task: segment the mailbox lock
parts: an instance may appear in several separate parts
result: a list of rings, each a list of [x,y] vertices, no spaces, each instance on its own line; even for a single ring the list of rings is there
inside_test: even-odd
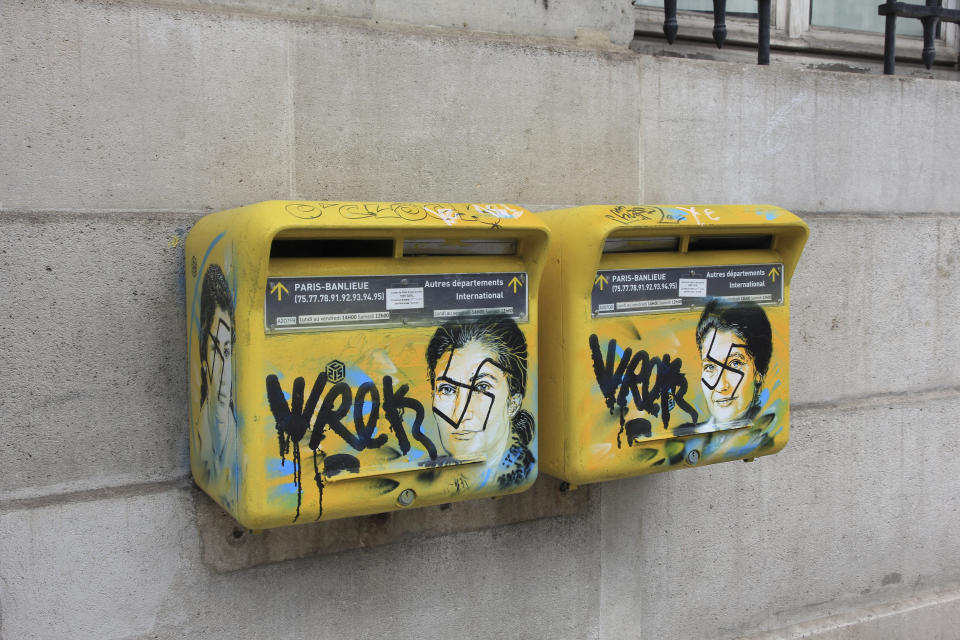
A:
[[[697,465],[700,459],[700,453],[698,449],[693,449],[686,454],[686,460],[687,464],[693,466]]]
[[[416,497],[416,492],[412,489],[407,488],[403,490],[399,495],[397,499],[397,504],[402,507],[407,507],[411,505],[415,501]]]

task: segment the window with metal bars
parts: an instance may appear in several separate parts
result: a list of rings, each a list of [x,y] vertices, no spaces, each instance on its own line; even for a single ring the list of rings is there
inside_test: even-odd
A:
[[[664,37],[671,43],[678,39],[686,43],[711,42],[720,47],[728,45],[756,47],[758,64],[769,64],[770,49],[782,53],[884,60],[884,73],[894,73],[894,61],[921,62],[929,69],[936,64],[938,68],[958,68],[958,24],[960,20],[960,0],[923,0],[925,4],[886,1],[878,5],[875,0],[635,0],[638,37]]]

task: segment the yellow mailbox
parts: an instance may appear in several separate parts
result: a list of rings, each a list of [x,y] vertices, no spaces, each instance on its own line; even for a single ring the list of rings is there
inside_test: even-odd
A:
[[[511,205],[271,201],[206,216],[189,233],[186,252],[191,469],[197,484],[245,526],[258,529],[518,492],[529,487],[537,475],[537,294],[548,243],[548,229],[531,213]]]
[[[539,214],[554,234],[544,278],[540,334],[544,348],[541,358],[541,470],[574,485],[777,453],[789,438],[789,284],[809,231],[804,222],[790,212],[774,206],[696,206],[589,206]]]

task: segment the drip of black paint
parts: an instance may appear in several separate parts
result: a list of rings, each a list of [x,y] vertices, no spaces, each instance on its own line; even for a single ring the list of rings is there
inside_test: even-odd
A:
[[[300,450],[299,442],[295,442],[293,445],[294,480],[297,488],[297,502],[296,513],[294,518],[294,522],[297,520],[300,514],[300,510],[302,498],[302,474]]]
[[[318,491],[318,514],[316,520],[321,518],[323,511],[323,491],[324,485],[321,473],[319,467],[318,458],[324,460],[326,454],[322,451],[314,451],[313,463],[315,474],[314,478]],[[299,512],[300,495],[298,492],[298,516]]]
[[[300,443],[310,425],[310,421],[326,383],[326,372],[321,372],[316,379],[306,403],[304,403],[304,393],[305,383],[304,378],[298,377],[294,381],[290,404],[287,403],[278,379],[276,375],[269,375],[266,379],[266,389],[269,406],[275,419],[279,442],[279,452],[283,464],[292,444],[293,452],[294,478],[297,490],[297,507],[294,522],[299,518],[302,498],[302,479]],[[311,447],[315,452],[323,433],[318,436],[315,429],[311,439]],[[316,438],[317,446],[312,444]]]

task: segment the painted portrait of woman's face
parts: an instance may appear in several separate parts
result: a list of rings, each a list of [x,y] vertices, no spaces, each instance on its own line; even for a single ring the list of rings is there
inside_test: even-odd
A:
[[[216,411],[217,421],[226,425],[232,399],[232,334],[231,319],[227,311],[216,305],[211,326],[208,330],[208,339],[206,345],[206,373],[208,377],[208,386],[210,398],[216,405]]]
[[[522,395],[510,393],[508,375],[496,362],[496,353],[481,341],[473,340],[460,347],[444,352],[437,361],[434,371],[433,411],[442,445],[448,455],[465,460],[472,458],[498,459],[509,446],[512,419],[520,409]]]
[[[760,378],[752,355],[748,350],[744,340],[734,332],[727,330],[718,331],[711,328],[704,337],[701,353],[701,386],[709,410],[717,424],[731,422],[744,416],[751,406],[759,390]]]

